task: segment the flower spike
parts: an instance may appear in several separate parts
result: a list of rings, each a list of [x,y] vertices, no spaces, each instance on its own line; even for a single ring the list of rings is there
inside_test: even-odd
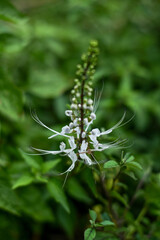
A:
[[[96,119],[96,113],[102,93],[102,90],[98,97],[97,91],[95,91],[94,101],[92,98],[93,92],[92,81],[94,77],[95,69],[97,62],[97,57],[99,52],[98,47],[98,41],[91,41],[89,48],[87,53],[82,55],[82,59],[81,64],[78,64],[77,67],[76,78],[74,79],[75,85],[71,92],[71,102],[70,109],[65,111],[65,115],[70,118],[70,122],[67,126],[62,127],[61,132],[54,130],[45,125],[38,117],[36,113],[31,112],[32,118],[39,124],[53,133],[47,138],[50,139],[54,138],[57,136],[61,136],[65,137],[68,142],[69,148],[66,149],[66,144],[63,142],[60,143],[59,150],[51,151],[42,149],[34,148],[33,149],[39,152],[40,155],[51,154],[53,155],[62,154],[66,156],[71,160],[71,164],[67,170],[59,175],[67,173],[71,172],[75,167],[76,163],[79,161],[89,166],[95,164],[99,164],[94,155],[94,152],[100,152],[123,144],[127,140],[122,140],[122,141],[118,139],[112,142],[105,144],[100,143],[99,140],[102,136],[110,134],[114,130],[119,127],[123,125],[122,123],[125,117],[125,112],[119,122],[109,129],[101,132],[98,128],[90,129],[91,126]]]

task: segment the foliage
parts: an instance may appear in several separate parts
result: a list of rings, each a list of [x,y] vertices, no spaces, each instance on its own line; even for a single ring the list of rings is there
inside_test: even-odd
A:
[[[160,118],[160,83],[159,79],[160,71],[159,38],[160,5],[158,0],[153,1],[135,0],[83,1],[77,0],[61,1],[12,1],[2,0],[0,4],[0,141],[0,235],[3,240],[53,239],[82,239],[85,230],[85,239],[136,240],[158,240],[160,236],[159,226],[160,222],[160,164],[159,160],[160,150],[159,126]],[[29,146],[52,150],[57,148],[61,139],[47,140],[48,131],[43,129],[32,120],[29,109],[35,109],[39,116],[45,124],[58,130],[69,122],[64,113],[67,108],[66,104],[69,100],[69,90],[72,88],[76,65],[82,52],[86,50],[90,39],[98,39],[100,48],[100,57],[94,81],[94,87],[99,93],[103,89],[100,103],[98,109],[95,127],[108,129],[118,121],[126,109],[128,123],[115,131],[112,138],[107,137],[105,141],[114,140],[117,135],[128,140],[128,149],[114,149],[95,155],[98,160],[108,160],[100,165],[103,171],[97,168],[93,169],[83,166],[69,175],[65,185],[63,186],[65,176],[55,176],[66,168],[66,162],[64,158],[51,156],[31,156],[24,153],[30,151]],[[88,209],[90,209],[90,223],[88,224]]]

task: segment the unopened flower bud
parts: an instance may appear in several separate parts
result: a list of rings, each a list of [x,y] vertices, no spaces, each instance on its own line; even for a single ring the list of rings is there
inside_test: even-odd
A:
[[[84,124],[87,125],[88,123],[88,118],[85,118],[84,120]]]
[[[95,113],[92,112],[90,116],[93,121],[94,119],[95,121],[96,117]]]
[[[71,122],[69,125],[70,128],[73,128],[74,126],[75,125]]]
[[[91,99],[89,99],[88,102],[89,105],[93,104],[93,100]]]
[[[71,104],[71,108],[73,109],[77,109],[77,105],[75,104]]]
[[[93,111],[93,106],[90,106],[89,109],[91,111]]]
[[[84,102],[83,107],[85,110],[87,107],[87,106]]]
[[[66,116],[71,116],[72,114],[72,110],[66,110],[65,113]]]
[[[82,138],[85,138],[86,134],[85,132],[82,132]]]

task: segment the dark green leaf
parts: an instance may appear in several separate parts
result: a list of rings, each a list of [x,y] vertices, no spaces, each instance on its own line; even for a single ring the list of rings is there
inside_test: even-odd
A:
[[[50,180],[47,185],[47,187],[49,192],[56,202],[60,203],[65,210],[69,213],[70,211],[68,203],[64,192],[62,186],[58,186],[60,185],[54,180]]]
[[[5,181],[0,181],[0,208],[13,214],[19,215],[19,201],[15,193],[9,186]]]
[[[87,192],[85,190],[80,184],[77,180],[78,179],[71,177],[73,178],[70,178],[67,182],[67,190],[70,195],[74,198],[78,200],[89,204],[90,202],[91,204],[92,200],[89,196]]]

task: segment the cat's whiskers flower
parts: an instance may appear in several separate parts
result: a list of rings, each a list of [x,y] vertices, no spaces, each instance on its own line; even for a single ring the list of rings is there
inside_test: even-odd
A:
[[[53,154],[51,155],[63,154],[63,156],[67,156],[71,161],[71,164],[67,170],[59,175],[71,172],[75,167],[76,163],[79,161],[89,166],[99,163],[94,156],[94,152],[100,152],[110,148],[115,147],[125,142],[118,139],[114,141],[107,144],[101,143],[99,142],[99,138],[106,135],[110,134],[114,130],[119,127],[123,125],[122,123],[125,117],[125,112],[124,114],[118,123],[109,129],[101,132],[98,128],[90,129],[91,126],[96,118],[96,111],[98,107],[102,92],[102,90],[98,96],[97,90],[95,93],[94,100],[92,100],[92,94],[93,90],[92,85],[92,81],[94,76],[95,68],[97,61],[98,50],[96,41],[92,41],[90,44],[89,50],[87,54],[82,55],[82,63],[77,66],[76,78],[74,81],[75,85],[71,92],[71,102],[70,109],[65,111],[65,115],[71,119],[70,123],[62,128],[60,132],[57,131],[50,128],[40,121],[36,113],[31,113],[33,119],[42,126],[47,129],[53,133],[55,133],[47,138],[50,139],[60,136],[64,137],[68,143],[69,147],[66,148],[66,143],[62,142],[60,143],[59,150],[53,151],[46,150],[37,148],[32,148],[37,151],[38,151],[40,155]]]

